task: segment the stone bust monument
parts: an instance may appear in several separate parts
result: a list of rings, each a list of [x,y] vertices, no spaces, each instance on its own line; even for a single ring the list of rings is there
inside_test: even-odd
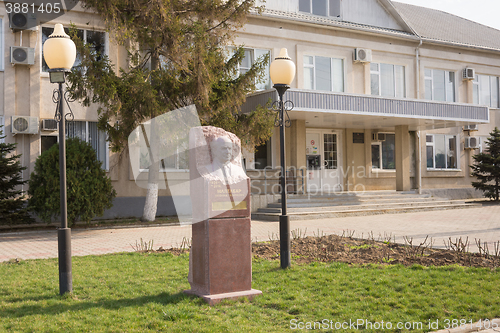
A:
[[[200,126],[191,128],[189,138],[190,193],[192,211],[192,245],[190,253],[190,266],[188,278],[191,288],[186,293],[202,297],[210,304],[214,304],[223,299],[245,297],[251,298],[262,293],[251,288],[251,264],[250,181],[241,165],[241,147],[240,140],[235,134],[213,126]]]
[[[191,133],[192,139],[189,149],[194,149],[193,159],[195,160],[195,165],[197,172],[202,178],[213,181],[219,181],[226,185],[238,183],[248,178],[241,164],[241,148],[240,139],[235,135],[220,128],[208,126],[193,128]]]
[[[233,142],[226,136],[220,136],[210,142],[210,149],[213,161],[207,168],[210,178],[214,178],[226,184],[230,184],[238,182],[247,178],[247,177],[242,167],[232,162],[233,154],[232,155],[233,147]]]

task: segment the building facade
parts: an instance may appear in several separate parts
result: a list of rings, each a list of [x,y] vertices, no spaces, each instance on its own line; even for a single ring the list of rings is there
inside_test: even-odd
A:
[[[498,123],[498,88],[500,57],[499,31],[444,12],[390,1],[347,0],[337,1],[267,1],[264,13],[250,18],[238,41],[250,48],[268,49],[275,56],[281,47],[286,47],[297,68],[295,79],[285,97],[295,105],[288,113],[293,125],[287,130],[286,151],[286,164],[298,170],[299,179],[304,174],[307,192],[382,190],[406,191],[412,189],[464,197],[482,194],[471,190],[470,168],[472,156],[483,149],[488,134]],[[279,138],[277,130],[264,152],[258,148],[251,167],[279,167]],[[250,96],[242,109],[247,111],[271,98],[277,100],[276,92],[263,90]]]
[[[244,71],[261,55],[277,56],[281,48],[285,48],[296,65],[296,77],[285,98],[293,102],[293,109],[288,112],[292,124],[286,133],[286,164],[301,185],[300,190],[312,193],[347,191],[382,190],[445,192],[458,196],[481,195],[471,189],[470,167],[473,155],[482,150],[489,132],[499,124],[500,31],[441,11],[384,0],[266,0],[264,12],[249,15],[247,24],[239,31],[235,43],[245,47],[245,58],[239,69]],[[109,56],[117,68],[127,66],[126,52],[116,45],[97,16],[77,6],[56,21],[47,22],[41,14],[36,16],[36,25],[28,30],[13,25],[4,2],[0,2],[0,86],[0,124],[4,125],[7,142],[17,143],[17,153],[22,154],[21,164],[27,167],[22,177],[28,179],[37,157],[57,141],[57,129],[52,121],[55,111],[51,92],[57,87],[50,82],[42,54],[43,43],[52,31],[54,23],[75,24],[84,40]],[[75,121],[67,125],[67,135],[90,142],[107,171],[118,193],[114,207],[105,217],[141,216],[146,190],[137,186],[130,165],[141,162],[121,159],[109,152],[105,134],[97,130],[97,106],[86,108],[75,102],[71,104]],[[247,171],[258,183],[264,169],[279,168],[279,137],[277,128],[269,143],[243,155]],[[256,92],[248,97],[241,112],[251,111],[256,105],[278,99],[267,72]],[[188,207],[175,207],[167,185],[160,193],[158,215],[187,214]],[[169,182],[179,184],[188,180],[189,174],[180,160],[172,161],[160,172],[168,175]],[[262,184],[256,183],[254,194],[263,194]],[[181,195],[189,198],[189,185]],[[272,192],[271,186],[264,191]]]

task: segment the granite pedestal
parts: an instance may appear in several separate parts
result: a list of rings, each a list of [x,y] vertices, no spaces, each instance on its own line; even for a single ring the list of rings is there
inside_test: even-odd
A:
[[[204,136],[208,141],[216,139],[217,135],[228,135],[236,146],[234,155],[240,156],[239,139],[231,133],[212,127],[195,128],[190,138],[190,186],[193,217],[192,234],[192,243],[190,257],[190,271],[188,279],[191,289],[184,292],[201,297],[211,305],[215,304],[225,299],[237,299],[243,297],[251,299],[263,292],[251,288],[252,276],[252,264],[250,206],[250,180],[247,176],[228,179],[223,171],[224,179],[217,179],[213,175],[217,173],[207,174],[204,166],[213,162],[211,153],[199,152],[204,148],[200,141],[200,136]],[[200,155],[206,160],[200,162]],[[235,169],[227,168],[228,173]]]

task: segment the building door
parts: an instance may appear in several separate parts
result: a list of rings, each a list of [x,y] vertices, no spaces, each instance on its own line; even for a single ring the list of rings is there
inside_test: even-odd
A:
[[[307,182],[307,192],[311,193],[320,192],[321,190],[321,168],[322,164],[321,159],[321,146],[320,133],[314,133],[306,132],[306,146]]]
[[[341,145],[340,141],[341,137],[340,132],[329,130],[315,130],[311,129],[306,131],[306,151],[307,173],[307,191],[312,194],[317,193],[322,193],[337,192],[342,190],[342,185],[343,181],[341,169],[340,149]]]

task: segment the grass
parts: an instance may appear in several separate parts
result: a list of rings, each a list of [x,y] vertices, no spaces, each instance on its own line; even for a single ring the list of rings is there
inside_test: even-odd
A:
[[[57,260],[29,260],[18,263],[0,263],[0,332],[288,332],[292,326],[325,320],[339,323],[362,319],[373,323],[384,322],[422,323],[422,328],[414,330],[384,330],[384,332],[429,332],[428,323],[439,321],[439,329],[443,328],[446,320],[476,321],[480,319],[500,317],[500,296],[498,289],[500,270],[465,268],[455,266],[426,268],[422,266],[405,267],[396,265],[382,266],[378,265],[354,266],[337,263],[315,263],[308,265],[294,265],[288,270],[280,270],[278,261],[253,260],[253,288],[262,290],[264,294],[251,301],[230,301],[211,307],[198,298],[184,295],[182,291],[187,289],[188,255],[175,256],[168,253],[130,253],[113,255],[73,257],[73,294],[58,296],[58,275]],[[346,329],[341,332],[375,332],[381,329],[364,330]]]

